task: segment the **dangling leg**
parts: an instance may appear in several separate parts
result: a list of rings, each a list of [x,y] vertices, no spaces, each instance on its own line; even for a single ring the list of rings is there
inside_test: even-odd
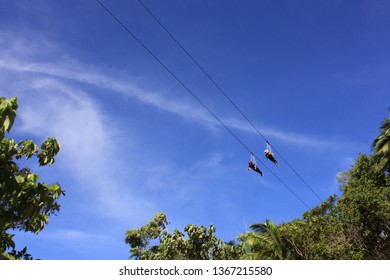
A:
[[[255,165],[254,167],[254,171],[258,172],[262,177],[263,175],[263,174],[259,168]]]

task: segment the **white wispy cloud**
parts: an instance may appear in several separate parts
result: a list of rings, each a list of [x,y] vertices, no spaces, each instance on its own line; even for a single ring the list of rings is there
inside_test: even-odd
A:
[[[105,115],[88,93],[56,79],[50,78],[30,77],[24,79],[18,86],[19,92],[13,92],[20,100],[20,106],[24,108],[19,111],[18,123],[20,131],[43,139],[49,136],[55,136],[61,144],[61,151],[55,164],[65,171],[67,177],[77,181],[81,192],[90,197],[89,203],[100,205],[95,211],[99,211],[101,215],[121,220],[130,220],[142,217],[142,213],[150,211],[151,203],[133,193],[135,182],[127,181],[128,188],[124,188],[125,182],[121,181],[124,166],[129,166],[122,161],[120,152],[121,138],[111,120]],[[65,190],[72,191],[72,186],[66,186]],[[126,144],[130,146],[129,140]]]
[[[91,234],[83,231],[71,229],[59,229],[55,230],[43,232],[42,232],[40,236],[44,238],[54,239],[58,239],[71,242],[82,242],[99,239],[103,239],[101,235]]]
[[[264,125],[260,125],[254,124],[256,128],[265,138],[270,139],[276,139],[282,142],[307,147],[324,148],[328,148],[335,147],[338,141],[331,139],[321,139],[303,134],[298,133],[272,129]],[[251,126],[249,122],[242,120],[228,118],[223,122],[230,127],[233,128],[250,133],[258,134],[258,132]]]
[[[33,46],[29,51],[25,51],[25,45],[19,39],[12,43],[7,43],[6,47],[4,42],[0,42],[0,46],[3,46],[3,52],[0,56],[0,67],[7,70],[22,73],[34,73],[78,82],[109,90],[127,97],[133,98],[138,101],[152,106],[178,115],[182,118],[200,121],[209,125],[217,122],[202,108],[198,108],[192,104],[181,102],[162,95],[161,93],[144,90],[133,83],[118,79],[100,70],[99,67],[83,64],[72,58],[66,56],[64,59],[56,58],[49,62],[44,62],[34,61],[25,57],[27,53],[33,55]],[[19,59],[19,53],[22,53],[23,59]]]
[[[46,76],[50,76],[94,86],[134,99],[137,101],[151,106],[177,115],[181,118],[192,120],[214,129],[220,125],[218,121],[211,116],[205,109],[196,103],[188,103],[181,100],[170,98],[160,92],[155,92],[144,90],[131,81],[119,79],[106,73],[97,66],[87,65],[67,56],[66,59],[57,58],[47,62],[39,62],[26,59],[20,60],[18,54],[21,51],[25,51],[25,45],[19,39],[12,43],[8,43],[11,47],[6,48],[2,55],[0,55],[0,68],[21,73],[40,74]],[[336,142],[331,139],[319,139],[306,135],[294,132],[289,132],[277,130],[262,126],[258,129],[268,138],[275,138],[281,141],[296,145],[328,148],[334,146]],[[248,122],[234,118],[228,117],[219,117],[228,127],[237,130],[258,134]],[[34,53],[31,50],[26,53]],[[44,44],[49,44],[44,40]]]

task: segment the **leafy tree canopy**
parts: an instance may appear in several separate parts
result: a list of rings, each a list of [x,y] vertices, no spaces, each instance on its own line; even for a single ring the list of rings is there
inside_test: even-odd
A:
[[[0,259],[25,258],[31,258],[25,248],[19,252],[15,250],[16,245],[13,239],[14,235],[7,232],[15,229],[26,232],[39,233],[49,221],[49,215],[57,213],[60,209],[58,202],[59,197],[65,193],[57,182],[49,185],[38,181],[39,177],[28,168],[23,168],[19,166],[20,161],[24,156],[26,160],[36,156],[40,166],[44,166],[53,164],[56,156],[61,147],[54,137],[50,137],[40,145],[40,149],[32,140],[23,140],[16,143],[14,139],[5,137],[7,132],[10,132],[16,118],[18,106],[16,97],[8,100],[2,96],[0,99]]]
[[[198,226],[191,224],[186,226],[183,233],[176,228],[172,233],[168,233],[168,223],[165,214],[161,212],[155,214],[154,218],[146,225],[138,229],[133,229],[126,232],[125,242],[131,246],[130,253],[130,258],[146,260],[172,260],[176,259],[185,260],[215,260],[222,259],[224,260],[239,259],[242,252],[242,247],[232,242],[224,242],[215,235],[216,228],[212,225],[207,228],[203,226]]]
[[[390,117],[384,119],[380,127],[380,133],[377,137],[373,142],[371,147],[374,152],[376,157],[381,158],[384,162],[384,170],[388,172],[389,174],[390,170]]]
[[[356,159],[356,163],[350,170],[340,174],[339,178],[342,194],[340,198],[333,196],[319,206],[304,214],[302,219],[296,219],[291,222],[280,225],[281,231],[296,259],[390,259],[390,177],[382,171],[386,162],[375,156],[362,154]]]
[[[241,257],[244,259],[261,260],[259,259],[276,260],[280,260],[291,259],[291,253],[282,235],[278,226],[270,220],[266,220],[266,223],[255,223],[250,226],[250,228],[252,231],[238,237],[243,242],[246,253]]]

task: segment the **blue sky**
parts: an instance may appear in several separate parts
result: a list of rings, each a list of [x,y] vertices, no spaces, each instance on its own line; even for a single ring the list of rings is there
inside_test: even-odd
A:
[[[19,97],[18,118],[10,136],[18,140],[28,138],[40,142],[50,136],[56,136],[61,144],[61,151],[55,164],[48,168],[38,168],[34,162],[28,163],[44,183],[60,182],[67,195],[61,199],[61,211],[39,235],[16,232],[16,239],[19,249],[26,245],[36,259],[128,259],[130,249],[124,242],[125,231],[146,224],[156,211],[165,211],[170,222],[169,230],[183,229],[186,224],[216,225],[218,236],[227,241],[246,231],[251,223],[270,219],[277,223],[300,217],[307,208],[316,206],[320,201],[282,160],[278,168],[264,158],[265,142],[240,114],[193,63],[136,0],[102,1],[129,29],[262,160],[258,163],[265,176],[246,170],[249,152],[222,126],[160,65],[93,0],[79,1],[20,1],[2,0],[0,4],[0,85],[3,97]],[[390,4],[386,1],[176,1],[142,0],[145,4],[201,65],[261,132],[323,200],[338,190],[337,173],[349,169],[358,153],[367,153],[382,120],[388,115],[390,82]],[[271,169],[305,204],[295,197],[267,168]]]

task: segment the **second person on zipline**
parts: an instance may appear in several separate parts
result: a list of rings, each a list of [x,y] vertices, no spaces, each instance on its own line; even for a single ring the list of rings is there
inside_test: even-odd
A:
[[[256,164],[251,161],[248,162],[248,168],[246,169],[250,170],[251,169],[257,172],[262,176],[263,176],[263,174],[259,168],[258,168]]]

